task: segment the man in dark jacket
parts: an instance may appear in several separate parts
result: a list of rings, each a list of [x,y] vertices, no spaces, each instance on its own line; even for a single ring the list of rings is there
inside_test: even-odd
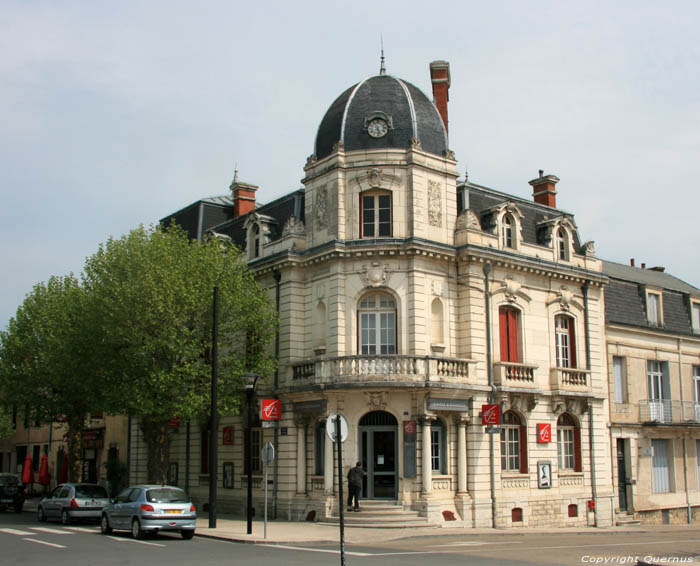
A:
[[[353,498],[354,500],[354,511],[359,511],[359,498],[362,487],[362,481],[364,473],[362,469],[362,464],[358,461],[355,467],[350,469],[347,476],[349,493],[348,498],[348,511],[353,511]]]

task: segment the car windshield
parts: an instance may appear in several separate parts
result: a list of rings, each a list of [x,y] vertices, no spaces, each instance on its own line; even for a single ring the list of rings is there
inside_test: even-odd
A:
[[[180,489],[174,488],[159,488],[157,489],[152,489],[147,491],[146,497],[147,501],[155,503],[166,503],[189,502],[189,498],[186,496],[185,492]]]
[[[17,485],[19,482],[18,478],[14,476],[10,475],[0,475],[0,485]]]
[[[75,489],[75,498],[108,498],[107,492],[104,487],[96,485],[77,485]]]

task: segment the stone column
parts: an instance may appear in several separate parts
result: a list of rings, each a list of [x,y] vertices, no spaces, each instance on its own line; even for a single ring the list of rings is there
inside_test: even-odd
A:
[[[296,490],[297,494],[306,494],[306,471],[307,467],[306,462],[306,421],[297,421],[296,425],[297,431],[297,466],[296,473],[297,481]]]
[[[333,494],[334,478],[334,443],[327,434],[325,434],[324,447],[324,490],[326,494]]]
[[[432,493],[432,473],[431,450],[431,424],[435,417],[425,415],[422,420],[422,475],[423,477],[422,494],[428,494]]]
[[[457,427],[457,468],[458,472],[457,491],[458,495],[467,493],[467,470],[468,466],[467,455],[466,432],[468,421],[468,417],[466,413],[461,413],[455,417],[455,423]]]

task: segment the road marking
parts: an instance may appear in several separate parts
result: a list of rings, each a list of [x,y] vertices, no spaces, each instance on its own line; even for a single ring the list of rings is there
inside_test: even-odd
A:
[[[65,527],[73,531],[96,534],[100,532],[96,528],[92,529],[87,528],[70,526],[71,527]]]
[[[625,543],[603,543],[572,545],[548,546],[524,547],[517,547],[512,550],[519,552],[529,550],[551,550],[568,549],[589,548],[594,547],[596,550],[603,547],[639,546],[644,546],[664,544],[674,544],[700,542],[700,539],[688,539],[684,540],[668,541],[663,540],[627,542]],[[498,548],[481,548],[476,550],[483,552],[503,550]],[[457,550],[446,550],[442,551],[436,550],[435,554],[460,552]]]
[[[435,553],[431,551],[421,551],[401,552],[371,553],[351,551],[345,551],[344,555],[362,557],[374,557],[393,556],[408,555],[431,554]],[[259,546],[262,546],[289,550],[293,550],[322,553],[340,554],[340,550],[324,549],[320,549],[272,544],[263,544]]]
[[[125,542],[130,542],[143,544],[148,545],[161,547],[165,547],[167,545],[156,543],[154,543],[138,540],[131,538],[123,538],[111,536],[106,537],[116,541]]]
[[[51,543],[45,541],[34,539],[29,538],[25,538],[22,540],[34,542],[36,543],[45,545],[57,548],[66,548],[68,547],[62,545]]]
[[[453,546],[473,546],[501,544],[522,544],[523,541],[500,541],[496,542],[468,541],[460,542],[444,544],[438,545],[438,547]]]
[[[46,527],[30,527],[31,530],[37,531],[54,534],[75,534],[69,531],[54,529]]]
[[[22,536],[26,536],[33,535],[34,533],[27,531],[18,530],[9,528],[2,528],[0,531],[8,534],[12,534]]]

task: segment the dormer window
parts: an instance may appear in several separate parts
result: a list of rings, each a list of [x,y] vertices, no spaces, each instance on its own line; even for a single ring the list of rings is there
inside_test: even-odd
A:
[[[692,332],[696,334],[700,334],[700,302],[691,301],[691,314]]]
[[[653,326],[663,326],[662,296],[661,293],[652,291],[647,291],[647,316],[649,324]]]
[[[556,234],[555,242],[557,259],[561,261],[568,261],[569,257],[568,250],[569,247],[568,242],[568,236],[566,230],[561,227],[557,229]]]
[[[260,231],[258,225],[254,225],[251,229],[251,233],[250,252],[252,258],[256,258],[260,256]]]
[[[388,237],[392,237],[392,213],[391,208],[392,202],[391,193],[387,191],[372,191],[361,194],[361,238],[367,238]]]
[[[508,248],[515,248],[514,231],[514,222],[512,217],[509,213],[503,216],[502,229],[502,237],[503,247]]]

